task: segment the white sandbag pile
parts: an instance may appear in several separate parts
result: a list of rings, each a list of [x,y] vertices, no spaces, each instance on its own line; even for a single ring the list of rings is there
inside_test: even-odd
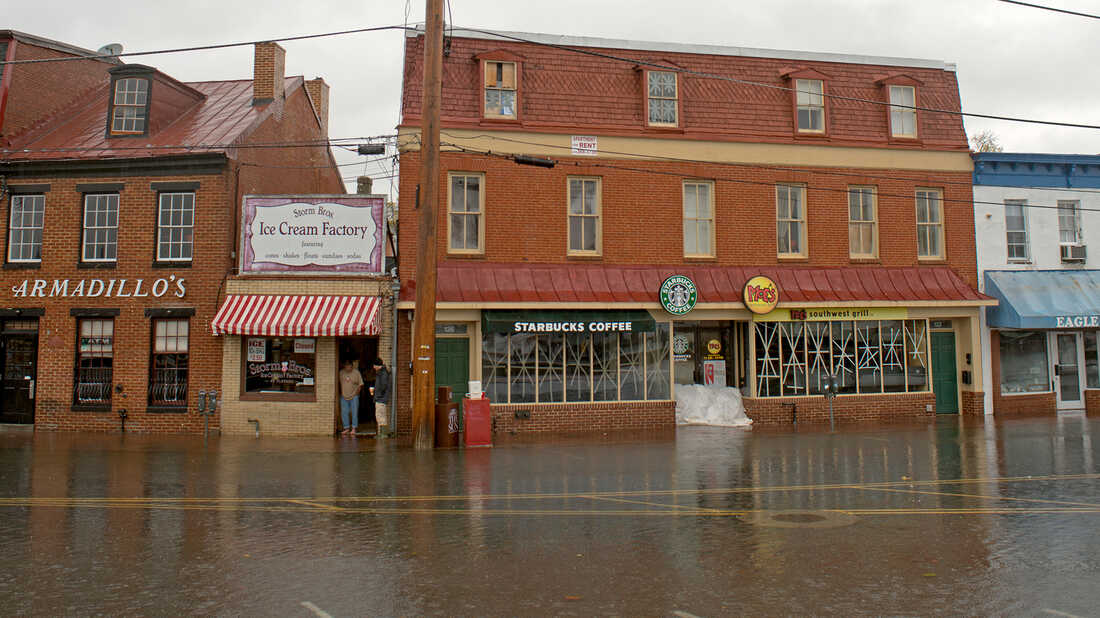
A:
[[[677,401],[676,414],[677,425],[701,425],[734,427],[749,426],[753,422],[746,415],[739,389],[735,388],[697,385],[688,385],[676,384],[675,391]]]

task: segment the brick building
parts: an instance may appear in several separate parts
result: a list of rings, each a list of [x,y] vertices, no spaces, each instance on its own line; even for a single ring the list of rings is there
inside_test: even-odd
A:
[[[34,424],[36,429],[118,431],[165,432],[201,432],[204,419],[196,413],[199,390],[221,390],[223,341],[210,335],[210,323],[237,264],[239,203],[246,193],[343,193],[343,185],[327,144],[327,87],[323,81],[283,76],[283,48],[270,43],[256,45],[254,79],[182,83],[150,66],[103,59],[4,65],[0,86],[0,190],[6,210],[1,225],[5,256],[0,282],[0,337],[5,395],[0,402],[0,421]],[[94,52],[6,29],[0,32],[0,53],[9,61],[89,56]],[[256,146],[291,142],[315,144],[308,147],[276,148]]]
[[[935,61],[507,33],[503,37],[456,29],[444,57],[439,220],[437,381],[465,392],[465,379],[480,380],[490,400],[497,431],[587,430],[672,425],[678,392],[692,385],[735,387],[756,422],[828,419],[822,388],[830,372],[838,375],[837,415],[842,419],[894,418],[981,410],[982,392],[978,320],[979,307],[995,302],[977,292],[969,152],[960,116],[913,108],[961,109],[954,66]],[[407,36],[399,144],[403,170],[418,169],[423,55],[423,33]],[[404,276],[399,327],[400,429],[408,430],[410,327],[416,281]],[[400,271],[414,273],[417,231],[416,176],[402,176]],[[514,155],[551,158],[554,168],[517,165]]]
[[[1097,330],[1100,326],[1100,257],[1093,248],[1100,246],[1100,198],[1100,156],[990,152],[973,154],[977,260],[982,291],[1000,300],[997,307],[987,309],[982,317],[983,365],[987,373],[986,412],[1000,415],[1046,413],[1086,410],[1090,414],[1100,413],[1100,359],[1098,355]]]

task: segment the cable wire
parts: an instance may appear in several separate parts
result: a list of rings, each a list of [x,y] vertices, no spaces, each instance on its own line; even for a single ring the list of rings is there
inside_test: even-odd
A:
[[[470,28],[459,28],[469,32],[473,32],[595,57],[649,67],[663,71],[680,73],[697,77],[788,92],[811,94],[837,100],[869,104],[877,106],[897,108],[964,117],[1073,128],[1100,129],[1100,125],[1045,120],[934,108],[922,106],[897,104],[865,98],[798,90],[797,88],[736,78],[633,58],[626,57],[553,43],[536,41],[506,33]]]
[[[310,148],[327,146],[353,148],[355,144],[345,144],[341,142],[367,142],[396,140],[396,134],[364,137],[329,138],[318,140],[306,140],[291,142],[228,143],[216,144],[168,145],[154,145],[79,147],[33,148],[8,148],[0,149],[0,154],[6,155],[36,153],[61,153],[117,151],[195,150],[247,149],[278,148]]]
[[[1100,15],[1096,15],[1047,6],[1014,0],[998,0],[1001,2],[1039,9],[1054,12],[1094,19],[1100,19]]]
[[[96,59],[106,59],[122,57],[154,55],[195,51],[210,50],[253,45],[270,42],[284,42],[369,32],[392,30],[406,30],[409,26],[393,25],[370,27],[323,33],[230,43],[195,46],[137,52],[125,52],[117,54],[98,54],[36,59],[0,61],[0,66],[8,65],[31,64]]]
[[[677,172],[647,169],[604,163],[584,161],[556,161],[560,164],[588,168],[602,168],[646,174],[684,178],[684,174]],[[446,152],[463,152],[510,160],[515,156],[523,153],[508,153],[474,149],[447,142],[440,143],[454,149]],[[773,187],[783,183],[714,176],[711,180],[745,185]],[[949,198],[941,194],[939,198],[941,202],[963,203],[971,206],[979,204],[1005,207],[1005,203],[969,199]],[[804,184],[807,192],[812,191],[848,194],[850,189],[816,186],[797,182],[793,184]],[[903,199],[914,199],[913,195],[882,193],[876,190],[875,197],[887,197]],[[1026,208],[1049,209],[1058,210],[1064,207],[1027,203]],[[1100,208],[1085,208],[1078,206],[1076,211],[1100,212]],[[796,170],[804,173],[813,174],[815,170]],[[913,182],[913,179],[897,178],[898,181]],[[750,164],[743,167],[755,167]]]

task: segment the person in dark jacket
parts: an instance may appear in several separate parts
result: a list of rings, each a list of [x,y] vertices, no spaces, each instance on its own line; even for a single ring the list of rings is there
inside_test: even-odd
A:
[[[386,368],[381,358],[376,358],[373,364],[375,375],[374,385],[369,389],[375,403],[375,414],[378,427],[376,438],[381,440],[387,436],[388,417],[387,409],[390,402],[391,382],[391,374]]]

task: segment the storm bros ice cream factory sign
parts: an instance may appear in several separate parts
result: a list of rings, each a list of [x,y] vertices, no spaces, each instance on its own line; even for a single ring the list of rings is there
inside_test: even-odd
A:
[[[242,272],[325,272],[380,273],[382,268],[383,199],[379,197],[338,196],[245,196],[242,231]]]

